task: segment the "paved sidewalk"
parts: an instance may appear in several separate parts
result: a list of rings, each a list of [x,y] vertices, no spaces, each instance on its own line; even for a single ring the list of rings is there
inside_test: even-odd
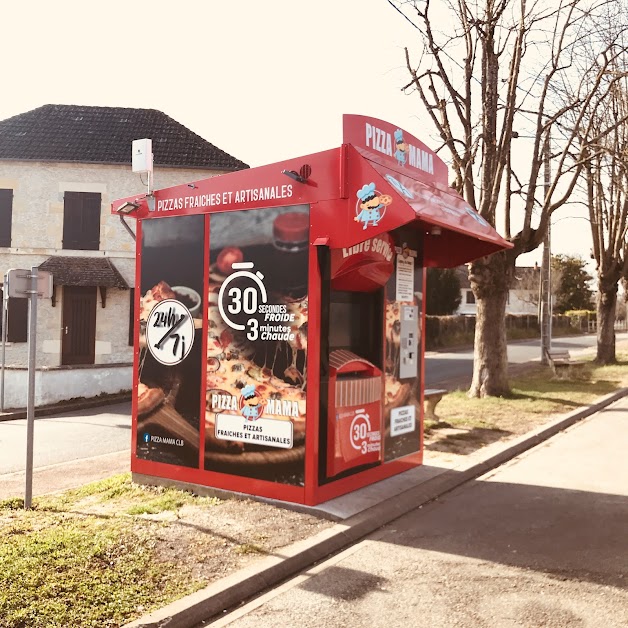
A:
[[[44,418],[36,417],[34,432],[33,479],[33,495],[38,496],[84,485],[130,469],[131,424],[130,403],[125,402],[96,408],[68,411]],[[26,440],[26,419],[16,418],[10,421],[0,421],[0,499],[25,495]]]
[[[89,483],[104,479],[116,474],[128,472],[130,468],[130,450],[126,450],[90,458],[35,468],[33,472],[33,497],[64,491],[68,489],[77,488]],[[0,475],[0,500],[18,496],[23,497],[25,492],[25,471],[16,472]]]
[[[274,628],[278,626],[299,626],[303,628],[388,628],[393,625],[417,628],[514,628],[518,627],[625,628],[628,624],[628,603],[626,523],[628,519],[628,429],[628,399],[623,399],[501,466],[381,528],[358,543],[308,569],[210,623],[213,628]]]
[[[312,512],[339,520],[338,524],[305,541],[299,542],[248,568],[244,569],[168,606],[128,624],[127,628],[172,626],[193,628],[209,618],[215,616],[272,587],[321,560],[340,551],[394,520],[512,459],[579,421],[596,413],[628,394],[628,389],[621,390],[600,399],[595,403],[565,415],[517,439],[488,446],[468,457],[462,465],[455,468],[425,465],[313,508]]]

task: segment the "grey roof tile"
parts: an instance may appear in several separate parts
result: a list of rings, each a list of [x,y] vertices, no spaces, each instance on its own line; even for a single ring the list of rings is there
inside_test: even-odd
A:
[[[23,160],[95,163],[131,164],[131,142],[136,139],[152,138],[155,165],[177,167],[213,169],[231,171],[249,168],[247,164],[226,153],[162,112],[154,109],[144,109],[50,104],[0,121],[0,160]]]
[[[83,286],[99,286],[126,289],[130,287],[110,259],[106,257],[85,257],[63,256],[52,256],[39,265],[39,269],[52,273],[54,285]]]

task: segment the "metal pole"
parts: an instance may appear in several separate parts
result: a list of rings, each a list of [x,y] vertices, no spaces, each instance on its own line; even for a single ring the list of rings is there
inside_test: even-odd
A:
[[[30,283],[31,287],[29,291],[29,323],[28,346],[28,388],[27,411],[27,439],[26,462],[26,481],[24,507],[30,510],[32,503],[33,446],[34,436],[34,417],[35,385],[36,363],[36,338],[37,316],[38,284],[38,268],[32,266],[30,276],[31,281]]]
[[[552,324],[551,289],[551,239],[551,216],[548,215],[548,221],[544,241],[541,274],[542,297],[541,306],[541,364],[548,364],[547,354],[551,349],[551,328]],[[544,188],[546,211],[549,205],[549,194],[551,178],[550,161],[550,138],[549,133],[544,146]]]
[[[8,287],[7,274],[5,277],[2,304],[2,349],[1,362],[0,385],[0,412],[4,412],[5,388],[5,372],[6,350],[8,319]]]

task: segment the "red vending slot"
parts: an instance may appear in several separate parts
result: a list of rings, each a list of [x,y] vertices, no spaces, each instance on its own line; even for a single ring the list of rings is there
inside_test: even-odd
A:
[[[328,426],[327,474],[330,478],[354,467],[381,462],[381,442],[382,392],[383,388],[382,373],[378,368],[366,360],[348,350],[335,350],[330,355],[330,372]]]

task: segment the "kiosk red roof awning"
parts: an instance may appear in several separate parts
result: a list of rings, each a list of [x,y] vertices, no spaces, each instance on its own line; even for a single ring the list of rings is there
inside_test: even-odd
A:
[[[406,202],[416,214],[414,219],[422,223],[426,233],[424,262],[425,266],[445,267],[454,267],[471,260],[511,247],[511,243],[502,238],[489,223],[485,220],[458,194],[452,189],[442,190],[387,169],[379,164],[370,164],[383,180],[396,186],[393,180],[403,185],[399,201]]]
[[[382,200],[381,219],[361,226],[330,220],[327,226],[333,233],[328,240],[332,248],[352,246],[368,238],[411,223],[426,233],[424,255],[425,266],[453,267],[512,246],[458,194],[448,186],[446,166],[439,157],[418,139],[386,122],[361,116],[346,115],[343,120],[347,168],[347,193],[351,204],[356,203],[354,223],[361,212],[363,198],[370,191]]]
[[[111,213],[131,213],[133,217],[143,219],[312,203],[314,208],[310,215],[310,243],[340,249],[351,247],[406,225],[424,232],[424,266],[453,267],[512,246],[449,186],[447,166],[433,151],[412,135],[384,121],[355,115],[344,115],[343,145],[338,148],[155,191],[153,196],[145,194],[114,201]]]

